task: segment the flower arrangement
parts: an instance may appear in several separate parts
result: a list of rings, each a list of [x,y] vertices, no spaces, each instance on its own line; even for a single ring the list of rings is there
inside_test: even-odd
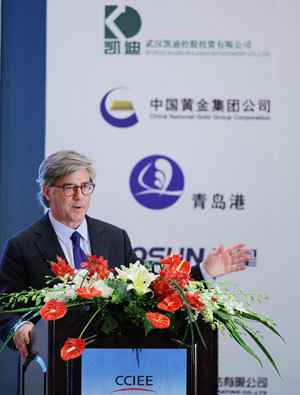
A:
[[[213,330],[219,328],[223,334],[227,331],[234,340],[262,364],[260,359],[242,338],[246,335],[250,336],[269,360],[279,375],[278,369],[273,359],[261,342],[259,330],[247,326],[250,321],[262,324],[281,337],[275,328],[276,324],[268,317],[245,307],[240,299],[245,298],[249,306],[249,299],[261,301],[264,295],[245,294],[235,283],[235,292],[228,292],[227,283],[212,284],[204,281],[194,281],[190,275],[191,268],[189,262],[181,260],[181,256],[172,254],[160,261],[160,272],[155,274],[154,264],[131,263],[128,267],[109,269],[108,262],[102,257],[88,256],[88,261],[81,264],[82,269],[78,270],[68,265],[64,259],[57,257],[57,262],[51,262],[51,270],[57,276],[47,279],[47,285],[56,280],[55,284],[39,290],[32,289],[10,294],[4,294],[0,297],[1,303],[0,313],[24,313],[17,325],[25,319],[29,320],[40,315],[45,320],[57,320],[65,315],[68,308],[81,305],[90,306],[91,316],[78,338],[68,338],[61,350],[61,359],[66,360],[78,357],[85,350],[84,332],[97,315],[100,324],[99,331],[109,334],[126,320],[137,326],[144,326],[146,335],[154,328],[175,330],[184,322],[186,326],[183,342],[189,330],[193,340],[195,331],[203,342],[199,327],[197,323],[200,319],[209,324]],[[14,334],[13,329],[3,346],[4,347]],[[21,303],[31,306],[16,308]]]

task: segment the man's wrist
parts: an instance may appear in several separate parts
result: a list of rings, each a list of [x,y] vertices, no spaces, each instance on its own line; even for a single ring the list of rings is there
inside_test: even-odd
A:
[[[23,326],[28,323],[32,323],[29,321],[23,321],[21,322],[15,326],[14,330],[14,334]]]
[[[201,262],[199,266],[202,276],[205,281],[216,281],[216,278],[211,276],[206,270],[204,266],[204,262]]]

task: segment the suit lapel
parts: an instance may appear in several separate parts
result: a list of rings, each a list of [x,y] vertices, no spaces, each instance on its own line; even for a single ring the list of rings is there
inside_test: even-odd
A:
[[[49,261],[56,261],[56,257],[58,254],[61,258],[66,259],[57,237],[48,217],[48,214],[45,214],[37,224],[34,230],[36,237],[34,241],[36,246],[44,258],[45,262],[49,265]],[[87,221],[92,255],[96,255],[96,257],[102,256],[106,259],[109,259],[109,246],[104,227],[97,221],[90,217],[86,216]]]
[[[35,230],[36,238],[34,242],[36,246],[44,258],[45,262],[49,265],[49,261],[56,261],[56,257],[57,255],[64,259],[66,259],[57,237],[48,217],[48,214],[45,214],[41,219],[37,225]]]
[[[102,225],[97,221],[90,217],[86,216],[87,221],[90,240],[91,250],[92,255],[96,255],[96,257],[102,256],[105,258],[103,259],[108,259],[108,241],[106,240],[106,236],[105,231]]]

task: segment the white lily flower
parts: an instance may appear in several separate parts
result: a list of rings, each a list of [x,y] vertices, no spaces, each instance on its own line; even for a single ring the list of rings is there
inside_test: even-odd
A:
[[[118,273],[118,278],[124,282],[129,281],[133,282],[128,285],[127,290],[134,289],[139,297],[140,296],[152,290],[149,287],[152,281],[154,281],[158,276],[148,271],[148,269],[144,266],[138,261],[133,264],[131,263],[128,268],[121,266],[122,270],[115,268]]]
[[[127,282],[128,272],[131,269],[129,268],[128,268],[123,265],[121,265],[121,269],[117,267],[115,267],[115,269],[118,274],[117,278],[121,280],[123,282]],[[132,265],[131,263],[130,265]]]

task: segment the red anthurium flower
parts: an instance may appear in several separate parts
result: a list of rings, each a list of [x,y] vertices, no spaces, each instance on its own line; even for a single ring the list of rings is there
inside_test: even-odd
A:
[[[178,261],[180,262],[175,262],[170,264],[166,266],[161,270],[160,275],[166,277],[171,275],[176,276],[174,275],[181,277],[179,276],[185,275],[189,275],[191,270],[191,267],[189,262],[187,261]]]
[[[187,261],[182,261],[177,265],[176,270],[177,271],[181,273],[184,273],[189,275],[191,270],[191,267],[189,262]]]
[[[161,270],[159,274],[159,278],[151,283],[151,286],[154,292],[156,300],[161,301],[166,297],[172,294],[176,294],[174,288],[169,280],[173,280],[177,282],[177,283],[182,289],[189,284],[192,279],[188,273],[190,272],[190,264],[185,261],[181,261],[176,263],[171,263],[167,265]]]
[[[83,339],[79,338],[69,338],[65,343],[61,350],[60,355],[61,353],[61,358],[66,361],[67,360],[75,358],[81,355],[83,352],[85,348],[85,343]]]
[[[167,296],[167,297],[160,302],[157,306],[160,309],[170,312],[174,312],[178,310],[181,306],[182,305],[182,301],[179,295],[174,294],[174,295]]]
[[[77,288],[76,290],[79,296],[83,298],[90,299],[88,298],[93,298],[101,295],[101,292],[99,291],[94,287],[89,287],[91,288],[85,287],[81,287],[83,288]]]
[[[153,289],[155,297],[156,300],[161,301],[165,298],[170,295],[175,294],[175,290],[173,288],[167,280],[163,280],[157,279],[151,283],[151,288]]]
[[[87,255],[88,259],[88,261],[83,263],[81,263],[81,267],[86,268],[89,272],[88,277],[92,277],[96,272],[97,274],[97,278],[104,279],[108,277],[110,273],[111,273],[115,270],[113,269],[109,269],[108,266],[108,260],[105,260],[102,255],[98,258],[96,258],[96,256]]]
[[[157,313],[153,313],[149,312],[147,315],[147,319],[151,322],[154,327],[157,328],[161,329],[168,328],[170,324],[170,318],[165,315]]]
[[[165,266],[159,273],[160,277],[177,279],[179,280],[184,278],[190,280],[189,273],[190,275],[191,268],[190,263],[186,261],[181,261],[179,262],[170,264]]]
[[[58,256],[57,257],[57,263],[53,262],[51,264],[51,271],[53,272],[58,276],[64,277],[68,272],[70,275],[68,278],[69,281],[71,275],[72,276],[73,276],[75,272],[75,269],[73,268],[68,264],[66,264],[66,260]]]
[[[167,265],[173,263],[180,263],[181,261],[182,256],[180,255],[175,255],[172,253],[166,257],[159,262],[163,265]]]
[[[67,308],[64,302],[62,302],[54,300],[50,300],[42,307],[40,311],[41,315],[44,320],[49,321],[61,318],[62,317],[66,314],[67,310]]]
[[[187,301],[189,305],[189,306],[201,311],[202,312],[205,305],[204,303],[200,301],[200,296],[198,291],[197,291],[193,294],[191,294],[187,292],[185,294]]]

